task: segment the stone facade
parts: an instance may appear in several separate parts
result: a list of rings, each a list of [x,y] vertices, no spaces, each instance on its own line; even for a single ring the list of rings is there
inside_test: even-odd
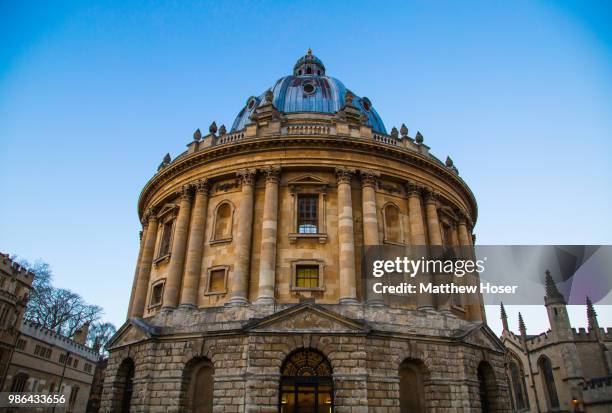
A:
[[[34,277],[34,274],[12,261],[7,254],[0,254],[0,389],[4,388],[4,384],[7,373],[7,369],[14,351],[16,342],[19,335],[19,327],[22,321],[25,308]]]
[[[23,392],[64,394],[67,405],[55,408],[55,412],[85,412],[87,405],[95,367],[98,357],[97,352],[84,345],[87,332],[85,328],[75,334],[74,340],[36,324],[24,321],[20,328],[20,333],[7,374],[3,392]],[[52,408],[40,409],[31,408],[32,411],[50,411]]]
[[[424,293],[414,302],[387,305],[370,299],[363,281],[361,265],[366,245],[470,247],[477,209],[474,197],[450,159],[444,164],[431,154],[420,133],[411,139],[406,126],[387,134],[369,99],[356,96],[335,79],[325,76],[325,66],[309,52],[294,67],[294,76],[285,77],[260,97],[250,97],[229,132],[213,123],[204,138],[198,129],[186,152],[172,160],[166,155],[156,175],[143,188],[138,206],[143,228],[127,321],[108,345],[110,353],[102,401],[102,411],[171,412],[288,412],[292,411],[381,412],[419,411],[442,412],[511,411],[504,366],[505,349],[485,323],[481,296],[445,301]]]
[[[565,300],[558,290],[551,274],[547,273],[547,295],[545,299],[551,329],[539,335],[526,335],[526,326],[519,313],[519,335],[510,331],[505,311],[502,304],[501,315],[504,328],[501,339],[508,350],[506,364],[514,411],[544,412],[555,411],[564,411],[607,412],[612,411],[612,331],[600,328],[593,305],[587,297],[587,315],[589,322],[589,329],[573,329],[570,324],[567,312]]]

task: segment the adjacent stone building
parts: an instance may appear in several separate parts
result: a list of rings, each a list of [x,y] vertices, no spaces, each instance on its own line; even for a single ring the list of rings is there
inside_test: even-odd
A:
[[[507,349],[507,373],[510,386],[514,411],[518,412],[583,411],[589,413],[612,412],[612,331],[599,328],[596,311],[587,297],[587,313],[589,328],[573,329],[570,324],[564,297],[557,288],[551,274],[547,273],[545,302],[551,329],[544,333],[537,335],[527,335],[525,322],[519,313],[519,336],[509,330],[507,316],[502,304],[501,315],[503,326],[502,340]]]
[[[34,323],[24,321],[20,328],[20,332],[2,391],[14,393],[25,392],[58,394],[64,394],[66,401],[66,406],[58,407],[53,411],[60,413],[67,412],[81,413],[85,411],[88,400],[98,353],[85,345],[87,333],[87,326],[77,332],[73,339],[64,336]],[[52,411],[51,406],[38,409],[28,408],[32,411]],[[22,407],[14,411],[23,411]]]
[[[356,95],[327,73],[324,64],[310,52],[296,62],[291,75],[280,78],[266,93],[249,97],[229,130],[213,123],[205,137],[197,130],[186,151],[172,160],[168,154],[140,195],[138,210],[142,225],[141,243],[129,307],[129,318],[108,345],[109,356],[101,412],[477,412],[507,412],[511,410],[505,370],[505,348],[486,325],[481,298],[419,296],[416,301],[390,304],[370,299],[362,279],[362,260],[365,246],[472,246],[477,210],[475,198],[449,158],[443,163],[431,154],[420,132],[411,138],[405,125],[388,133],[371,100]]]
[[[34,277],[34,274],[10,259],[9,255],[0,253],[0,389],[3,389],[8,366],[16,344],[21,323]]]

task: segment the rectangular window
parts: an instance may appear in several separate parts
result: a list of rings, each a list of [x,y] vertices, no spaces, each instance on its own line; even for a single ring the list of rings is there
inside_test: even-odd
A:
[[[26,344],[27,344],[26,340],[22,339],[18,339],[16,346],[16,349],[19,350],[25,350]]]
[[[64,364],[66,359],[66,355],[64,354],[60,354],[59,359],[59,363]]]
[[[79,361],[80,360],[76,359],[74,361],[73,367],[76,368],[78,367]]]
[[[210,271],[210,277],[208,289],[208,293],[225,293],[226,288],[225,287],[225,281],[226,271],[225,267],[220,269],[215,269]]]
[[[167,256],[170,252],[171,240],[173,225],[173,221],[171,220],[164,223],[162,233],[161,243],[159,253],[159,257]]]
[[[86,363],[84,367],[84,371],[88,373],[90,373],[92,369],[92,365],[88,363]]]
[[[164,283],[161,282],[155,285],[154,284],[152,291],[150,301],[150,306],[156,306],[161,304],[162,302]]]
[[[79,388],[80,387],[76,386],[72,388],[71,391],[69,399],[69,405],[70,409],[74,408],[75,403],[79,392]]]
[[[318,233],[318,208],[319,196],[316,194],[309,194],[305,195],[298,195],[298,207],[297,232],[301,234],[314,234]]]
[[[297,265],[296,268],[296,286],[299,288],[319,288],[319,265]]]

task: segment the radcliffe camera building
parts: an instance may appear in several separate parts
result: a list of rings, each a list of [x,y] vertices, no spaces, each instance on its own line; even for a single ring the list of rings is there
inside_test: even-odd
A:
[[[205,137],[197,130],[186,151],[172,160],[168,154],[142,192],[137,206],[143,227],[140,249],[129,308],[129,318],[108,345],[110,353],[102,400],[102,411],[195,412],[338,412],[511,411],[504,346],[486,325],[481,297],[419,295],[415,301],[389,304],[370,298],[361,276],[364,245],[472,246],[477,210],[475,198],[449,158],[444,163],[431,154],[420,132],[411,137],[405,125],[388,133],[370,98],[357,96],[340,81],[328,75],[323,62],[309,52],[295,63],[292,75],[282,77],[263,94],[249,97],[229,130],[213,123]]]

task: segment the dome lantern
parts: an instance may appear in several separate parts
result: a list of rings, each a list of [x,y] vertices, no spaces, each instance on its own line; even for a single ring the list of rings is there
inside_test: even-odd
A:
[[[305,56],[301,57],[294,66],[293,72],[294,76],[325,76],[325,67],[321,60],[312,54],[312,50],[309,48]]]

